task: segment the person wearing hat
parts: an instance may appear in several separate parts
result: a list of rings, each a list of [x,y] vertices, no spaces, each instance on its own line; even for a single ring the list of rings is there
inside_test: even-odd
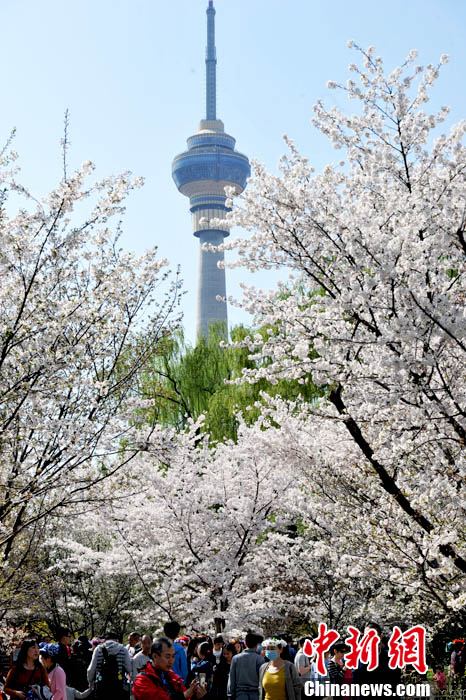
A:
[[[53,696],[53,700],[66,700],[66,676],[65,672],[58,663],[58,660],[60,649],[58,644],[42,644],[40,650],[41,661],[47,671]]]
[[[282,639],[269,638],[262,642],[262,646],[265,652],[266,663],[261,666],[259,670],[259,700],[301,700],[301,694],[302,688],[298,670],[292,662],[283,659],[281,656],[284,650],[288,646],[286,640]]]

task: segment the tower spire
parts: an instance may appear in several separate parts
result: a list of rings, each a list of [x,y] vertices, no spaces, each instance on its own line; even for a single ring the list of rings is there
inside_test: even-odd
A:
[[[207,36],[206,59],[206,120],[216,120],[216,58],[215,35],[215,9],[213,5],[213,0],[209,0],[208,8],[206,12],[207,16]]]

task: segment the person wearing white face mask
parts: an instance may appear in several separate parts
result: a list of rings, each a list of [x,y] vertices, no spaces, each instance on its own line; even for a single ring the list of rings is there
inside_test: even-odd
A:
[[[281,658],[282,651],[287,645],[286,641],[279,639],[271,638],[265,640],[262,644],[267,662],[259,670],[259,700],[301,700],[301,683],[298,672],[294,664]]]

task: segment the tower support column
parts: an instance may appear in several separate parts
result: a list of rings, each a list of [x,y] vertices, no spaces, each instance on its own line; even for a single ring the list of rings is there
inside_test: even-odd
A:
[[[225,268],[218,268],[218,263],[224,261],[224,253],[219,251],[214,252],[202,249],[204,243],[215,246],[221,245],[224,240],[225,232],[220,230],[203,230],[198,232],[200,242],[199,263],[197,317],[196,331],[197,341],[203,335],[207,337],[209,332],[209,324],[220,322],[224,325],[224,333],[226,338],[228,329],[227,304],[223,301],[218,301],[216,296],[226,297],[226,287]]]

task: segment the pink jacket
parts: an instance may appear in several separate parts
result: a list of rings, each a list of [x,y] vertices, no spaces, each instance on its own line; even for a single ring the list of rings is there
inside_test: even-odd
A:
[[[53,695],[51,700],[66,700],[66,676],[64,671],[58,664],[54,669],[50,671],[48,675]]]

